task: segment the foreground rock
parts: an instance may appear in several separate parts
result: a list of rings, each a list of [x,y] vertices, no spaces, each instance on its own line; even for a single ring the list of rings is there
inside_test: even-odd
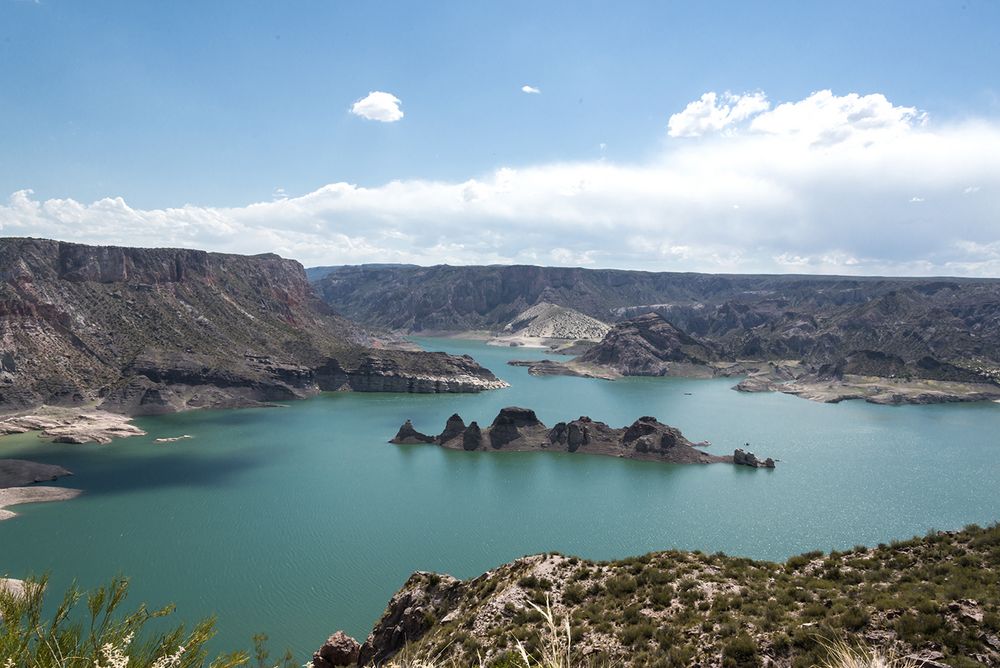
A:
[[[361,647],[359,643],[342,631],[338,631],[328,638],[322,647],[313,654],[312,664],[314,668],[333,668],[339,666],[352,666],[358,664]]]
[[[435,665],[519,665],[513,638],[536,648],[545,625],[537,609],[549,606],[556,617],[569,621],[572,640],[568,665],[645,666],[658,659],[672,666],[824,666],[830,646],[846,637],[893,655],[919,658],[915,665],[1000,666],[1000,641],[995,612],[1000,608],[1000,580],[994,567],[1000,527],[973,528],[960,532],[939,533],[869,549],[858,547],[844,553],[812,553],[792,558],[782,564],[714,554],[666,551],[604,563],[549,553],[521,558],[466,581],[428,572],[415,572],[392,598],[360,649],[359,666],[381,665],[404,652],[410,666],[431,659]]]
[[[0,488],[0,521],[7,520],[15,517],[17,513],[4,509],[9,506],[31,503],[59,501],[75,498],[81,494],[81,490],[57,487],[39,486],[32,486],[28,487],[22,487]]]
[[[47,405],[78,407],[98,404],[108,411],[132,415],[158,414],[199,408],[266,405],[335,390],[412,392],[472,392],[503,387],[504,383],[469,358],[393,348],[395,340],[380,338],[337,315],[317,299],[300,264],[274,255],[242,256],[181,249],[147,249],[90,246],[38,239],[0,238],[0,393],[0,411],[12,412]]]
[[[550,428],[540,422],[532,409],[509,407],[501,410],[489,427],[482,428],[474,421],[466,427],[460,415],[452,415],[439,437],[418,432],[408,419],[390,442],[397,444],[433,443],[451,449],[474,450],[534,451],[543,450],[602,455],[641,460],[683,464],[724,462],[749,466],[774,468],[773,459],[759,460],[753,455],[739,450],[732,456],[715,456],[698,449],[709,444],[689,442],[678,429],[664,424],[649,416],[642,417],[626,428],[614,428],[585,416],[568,422],[560,422]]]
[[[56,407],[43,407],[28,414],[15,415],[0,419],[0,436],[35,431],[40,431],[40,436],[54,442],[80,444],[93,442],[103,444],[111,443],[112,439],[146,435],[146,432],[131,423],[131,418],[124,415],[98,410],[60,408]]]

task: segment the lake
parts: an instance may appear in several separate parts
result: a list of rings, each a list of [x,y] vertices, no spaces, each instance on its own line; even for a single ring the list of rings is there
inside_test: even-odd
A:
[[[150,435],[101,446],[52,445],[27,434],[0,440],[0,456],[62,464],[77,474],[59,483],[87,490],[76,501],[22,506],[16,519],[0,523],[0,574],[51,573],[54,593],[75,580],[89,588],[121,572],[133,579],[130,602],[177,603],[179,619],[193,620],[214,612],[219,615],[218,651],[249,647],[252,633],[268,632],[273,652],[291,647],[302,662],[337,628],[363,639],[393,593],[414,570],[435,570],[467,578],[524,554],[552,551],[603,560],[676,547],[778,560],[806,551],[883,542],[1000,519],[1000,405],[992,403],[890,407],[853,402],[828,406],[781,394],[741,394],[730,389],[737,380],[626,379],[613,382],[569,377],[533,377],[505,360],[546,357],[542,352],[447,339],[417,339],[427,349],[470,354],[512,385],[508,389],[475,395],[428,395],[331,393],[278,408],[194,412],[135,420]],[[451,413],[485,424],[510,404],[532,408],[546,425],[584,415],[621,427],[646,414],[680,428],[691,441],[711,440],[710,453],[726,454],[748,442],[755,454],[780,460],[774,471],[719,464],[680,466],[565,453],[469,453],[428,446],[395,446],[385,443],[408,417],[421,432],[438,433]],[[194,436],[168,445],[153,443],[154,437]]]

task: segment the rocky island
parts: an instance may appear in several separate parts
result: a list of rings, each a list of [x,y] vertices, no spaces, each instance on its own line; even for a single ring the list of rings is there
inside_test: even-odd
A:
[[[432,436],[417,431],[409,420],[404,423],[390,443],[399,444],[436,444],[446,448],[470,451],[482,450],[533,451],[543,450],[612,456],[647,461],[688,464],[731,463],[760,468],[774,468],[774,461],[769,458],[762,460],[738,448],[731,457],[711,455],[699,449],[709,443],[692,443],[677,429],[648,416],[641,417],[628,427],[614,428],[585,416],[549,428],[540,421],[531,409],[510,406],[501,410],[489,426],[483,428],[475,421],[468,424],[457,414],[451,416],[440,434]]]

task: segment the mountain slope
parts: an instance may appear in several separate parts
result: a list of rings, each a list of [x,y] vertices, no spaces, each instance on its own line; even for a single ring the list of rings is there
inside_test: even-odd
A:
[[[373,348],[379,344],[362,329],[335,314],[315,296],[300,264],[271,255],[249,257],[180,249],[145,249],[86,246],[55,241],[17,238],[0,241],[0,410],[12,410],[46,403],[71,405],[100,402],[108,409],[134,414],[289,399],[327,389],[430,391],[477,390],[502,385],[493,375],[470,360],[445,355]]]

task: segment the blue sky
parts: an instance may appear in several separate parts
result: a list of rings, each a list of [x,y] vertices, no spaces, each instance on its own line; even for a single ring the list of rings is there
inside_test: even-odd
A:
[[[84,240],[157,243],[158,237],[142,237],[122,218],[115,228],[50,216],[27,221],[11,195],[25,192],[28,203],[71,200],[99,216],[91,205],[114,197],[148,217],[191,203],[207,219],[282,197],[307,199],[334,183],[374,190],[365,211],[306,213],[315,228],[346,250],[305,253],[308,223],[283,234],[279,225],[257,239],[309,262],[387,259],[429,262],[527,261],[674,268],[678,255],[639,257],[627,247],[612,255],[599,235],[553,256],[554,238],[536,238],[533,245],[447,243],[455,231],[442,228],[425,252],[408,255],[384,240],[415,235],[435,213],[385,189],[394,180],[418,190],[424,182],[458,185],[474,179],[495,184],[507,168],[523,172],[554,165],[644,167],[674,161],[691,143],[668,134],[668,120],[706,93],[765,94],[771,109],[829,89],[834,96],[881,94],[893,107],[914,109],[936,134],[976,124],[994,125],[999,115],[1000,2],[702,2],[698,3],[526,2],[80,2],[69,0],[0,0],[0,201],[12,197],[0,220],[7,233],[51,232]],[[989,273],[995,270],[989,246],[997,240],[985,219],[956,243],[982,246],[979,268],[956,265],[969,258],[940,258],[921,268],[931,242],[904,255],[827,240],[827,246],[765,243],[751,260],[710,262],[696,253],[683,268],[783,270],[773,257],[810,258],[840,253],[864,271]],[[385,91],[401,100],[402,119],[387,124],[350,114],[351,105],[372,91]],[[163,235],[162,243],[254,252],[217,227],[179,236]],[[701,223],[695,217],[664,230],[641,226],[616,237],[649,235],[671,247],[693,246],[686,233]],[[468,224],[483,226],[483,237],[510,235],[501,216],[493,209],[484,218],[466,210]],[[969,184],[984,199],[991,186],[966,174]],[[541,205],[533,228],[545,228],[552,218]],[[726,136],[743,131],[734,123],[713,129]],[[926,194],[914,191],[903,204],[927,202]],[[191,213],[176,225],[201,226]],[[676,207],[663,210],[674,222],[681,214]],[[523,84],[539,88],[539,95],[520,92]],[[836,270],[829,262],[812,266],[817,271]],[[901,205],[901,226],[913,210]],[[617,220],[588,221],[606,229]]]

